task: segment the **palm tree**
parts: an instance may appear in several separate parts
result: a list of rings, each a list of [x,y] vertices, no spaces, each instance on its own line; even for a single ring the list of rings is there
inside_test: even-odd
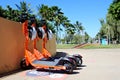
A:
[[[21,4],[20,5],[16,4],[15,4],[18,9],[21,13],[23,12],[27,12],[28,14],[32,13],[32,11],[30,7],[30,4],[28,4],[24,1],[19,3]]]
[[[64,21],[65,23],[68,18],[63,15],[63,12],[61,12],[61,9],[56,6],[52,6],[51,8],[53,11],[53,15],[54,13],[53,17],[54,15],[53,20],[54,26],[57,26],[55,27],[56,29],[56,37],[57,35],[56,40],[58,36],[59,38],[58,33],[61,33],[59,31],[63,30],[62,29],[60,26],[61,25],[65,26],[64,25]],[[59,42],[57,39],[57,44]]]
[[[1,7],[3,6],[0,6],[0,17],[5,17],[5,16],[4,13],[5,15],[5,10]]]
[[[83,33],[84,27],[82,25],[79,21],[76,21],[76,23],[74,25],[76,29],[76,30],[81,36]]]
[[[85,43],[88,43],[89,38],[90,38],[87,32],[85,32]]]
[[[110,30],[111,30],[109,25],[103,20],[105,19],[100,19],[101,27],[99,34],[100,32],[100,38],[106,38],[108,42],[109,45],[110,41]]]
[[[18,21],[18,19],[19,11],[17,10],[12,9],[9,5],[7,5],[7,9],[4,10],[4,8],[3,10],[1,6],[0,9],[0,16],[10,20],[17,21]]]
[[[53,34],[55,34],[55,32],[56,32],[54,27],[52,23],[47,23],[48,28],[52,31]]]
[[[13,15],[12,17],[12,11],[13,11],[11,7],[8,5],[7,6],[7,10],[8,8],[7,13],[7,19],[12,19]]]
[[[47,20],[49,20],[48,17],[49,19],[49,15],[50,11],[49,13],[49,7],[47,5],[43,5],[42,3],[42,5],[38,7],[38,11],[40,11],[38,13],[41,18]]]
[[[112,14],[107,14],[106,20],[108,25],[110,26],[111,33],[110,34],[112,39],[116,44],[118,40],[119,43],[120,41],[120,37],[119,36],[120,32],[119,28],[120,24],[120,20],[116,21],[118,20],[112,19],[114,18],[110,15]]]
[[[56,31],[56,36],[57,44],[59,42],[58,39],[58,34],[60,30],[61,30],[63,29],[59,26],[65,23],[63,22],[65,22],[67,18],[63,15],[63,11],[62,13],[60,8],[57,7],[59,6],[55,6],[49,7],[47,5],[43,5],[42,3],[42,5],[38,7],[40,17],[43,19],[47,20],[48,22],[52,22],[54,25],[54,27]]]
[[[120,0],[113,0],[113,4],[112,2],[108,10],[108,17],[109,15],[108,20],[110,25],[111,24],[114,30],[114,35],[115,33],[114,41],[115,39],[116,43],[119,43],[120,41],[120,35],[119,37],[120,33],[119,30],[120,24],[119,26],[120,22],[119,24],[120,20]],[[111,22],[112,21],[114,22]]]
[[[19,21],[19,18],[18,17],[20,13],[20,11],[12,9],[9,5],[7,5],[7,9],[6,13],[7,17],[5,18],[15,21]]]
[[[84,28],[80,22],[78,21],[76,21],[76,23],[74,25],[77,32],[79,34],[82,36],[82,42],[84,42],[83,38],[82,34],[83,35]]]

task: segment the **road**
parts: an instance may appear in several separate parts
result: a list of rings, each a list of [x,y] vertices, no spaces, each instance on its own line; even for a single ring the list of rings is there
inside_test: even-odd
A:
[[[54,72],[48,73],[50,72],[37,71],[33,69],[34,70],[19,71],[9,75],[1,77],[0,80],[120,80],[120,61],[119,63],[120,59],[120,49],[58,49],[57,52],[62,52],[69,53],[70,55],[74,54],[78,54],[78,53],[82,55],[83,57],[83,66],[78,68],[76,71],[75,69],[73,74],[67,74],[59,72]]]

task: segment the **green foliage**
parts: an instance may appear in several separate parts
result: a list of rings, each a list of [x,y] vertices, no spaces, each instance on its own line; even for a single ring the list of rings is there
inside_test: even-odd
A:
[[[90,37],[87,33],[86,31],[84,34],[84,28],[80,22],[78,21],[77,20],[75,24],[72,24],[68,22],[65,23],[66,28],[67,26],[66,31],[66,36],[65,37],[66,43],[71,43],[75,44],[88,43],[90,38]]]
[[[46,25],[50,28],[48,29],[51,29],[53,33],[56,33],[56,39],[60,40],[59,41],[61,40],[58,34],[60,34],[60,30],[61,32],[64,27],[66,34],[64,35],[66,35],[64,39],[61,41],[64,43],[82,43],[83,41],[82,42],[83,38],[81,37],[85,37],[85,41],[88,42],[88,38],[89,34],[88,36],[86,32],[85,36],[82,35],[84,30],[83,26],[81,25],[83,24],[78,21],[77,20],[75,24],[72,24],[68,18],[68,17],[65,16],[61,9],[62,8],[60,8],[57,6],[50,6],[50,7],[47,5],[41,4],[43,5],[40,5],[36,8],[38,8],[38,15],[35,15],[36,16],[37,16],[36,22],[37,20],[37,26],[41,26],[40,20],[43,19],[45,19],[46,20],[48,24]],[[17,10],[14,9],[8,5],[7,8],[8,9],[3,9],[0,5],[0,17],[3,17],[7,19],[19,22],[19,16],[22,12],[26,12],[28,13],[28,17],[30,17],[30,16],[35,14],[31,13],[33,12],[30,6],[30,4],[28,4],[24,1],[20,2],[19,4],[15,4],[17,8]],[[40,16],[39,18],[37,17]]]
[[[82,36],[81,36],[77,34],[75,36],[74,34],[73,43],[76,44],[81,44],[82,42]]]
[[[26,12],[30,15],[28,16],[32,15],[30,13],[32,12],[30,8],[30,4],[27,4],[27,3],[23,1],[24,2],[20,2],[20,5],[15,4],[18,9],[19,10],[11,9],[13,8],[9,6],[11,5],[7,5],[7,9],[2,9],[1,5],[0,8],[0,16],[5,18],[11,20],[19,22],[19,16],[22,12]]]
[[[108,10],[108,13],[112,15],[112,17],[116,20],[120,20],[120,0],[114,0],[112,4],[110,6]]]
[[[51,33],[56,33],[56,32],[53,25],[51,24],[53,23],[47,23],[48,28],[53,32]]]
[[[15,4],[19,11],[22,12],[26,12],[30,14],[31,12],[32,14],[32,11],[30,7],[30,4],[28,4],[24,1],[20,2],[20,5],[16,4]]]
[[[97,39],[98,37],[101,38],[107,38],[108,43],[120,43],[120,0],[113,0],[113,4],[112,2],[111,5],[109,7],[108,12],[106,17],[106,21],[105,23],[104,19],[102,19],[100,20],[101,26],[101,28],[99,32],[96,36]]]
[[[17,21],[19,21],[18,15],[19,17],[19,11],[18,10],[14,10],[8,5],[7,4],[7,9],[2,9],[2,7],[0,7],[0,16],[10,20]]]
[[[69,34],[72,35],[70,34],[74,35],[75,33],[75,29],[74,25],[69,22],[67,22],[63,25],[66,27],[66,30],[65,30],[67,34]]]
[[[85,33],[85,37],[84,35],[85,43],[88,43],[90,38],[90,37],[87,33],[86,31]]]
[[[54,22],[55,27],[56,26],[60,26],[63,22],[65,18],[66,19],[67,18],[63,15],[63,11],[62,13],[61,10],[58,6],[54,6],[50,7],[46,5],[42,4],[42,5],[38,7],[38,11],[40,12],[38,12],[40,17],[43,19],[48,20],[46,21]]]
[[[74,38],[73,34],[67,34],[64,39],[65,39],[67,45],[68,44],[71,43],[69,44],[73,43],[73,38]]]
[[[2,7],[1,5],[0,7],[0,17],[5,17],[5,11]]]
[[[120,43],[120,0],[114,0],[112,4],[110,6],[108,10],[107,23],[108,21],[108,23],[112,28],[113,36],[112,34],[113,39],[117,42],[115,43]]]
[[[107,30],[107,26],[104,20],[105,19],[100,19],[101,27],[100,32],[99,33],[101,38],[103,38],[107,36],[108,35],[106,35],[108,31]]]
[[[66,16],[64,16],[63,12],[61,10],[58,6],[54,6],[48,7],[50,6],[44,5],[42,3],[42,5],[38,7],[39,13],[39,14],[41,18],[53,23],[55,25],[53,26],[56,33],[57,44],[58,42],[58,32],[62,30],[62,27],[61,29],[60,25],[64,25],[65,23],[68,19]]]
[[[40,7],[40,4],[38,8],[38,13],[42,19],[49,20],[51,20],[49,18],[53,15],[50,15],[52,11],[50,11],[50,9],[47,5],[43,5],[43,3]]]
[[[75,28],[79,35],[80,34],[83,32],[84,28],[82,25],[83,24],[78,21],[76,21],[75,25],[74,23]]]

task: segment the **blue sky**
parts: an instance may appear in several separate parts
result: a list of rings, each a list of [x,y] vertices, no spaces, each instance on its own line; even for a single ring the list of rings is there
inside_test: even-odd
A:
[[[26,1],[26,2],[31,4],[31,7],[34,12],[37,13],[37,7],[35,6],[38,6],[42,4],[44,4],[50,6],[57,6],[62,9],[62,12],[63,10],[65,16],[67,16],[70,21],[71,19],[71,23],[75,23],[77,21],[81,22],[84,27],[86,32],[92,37],[96,37],[95,36],[98,32],[101,26],[99,20],[99,19],[104,18],[104,19],[106,18],[107,10],[108,9],[110,4],[111,4],[113,0],[1,0],[0,5],[4,8],[6,8],[6,5],[10,5],[12,8],[16,8],[17,9],[15,5],[15,4],[19,4],[20,1]]]

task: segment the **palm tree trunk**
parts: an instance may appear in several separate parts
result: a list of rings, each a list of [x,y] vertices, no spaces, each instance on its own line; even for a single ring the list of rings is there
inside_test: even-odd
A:
[[[59,32],[58,27],[59,26],[55,26],[57,27],[56,37],[57,45],[59,43],[58,36],[58,30]]]
[[[115,41],[117,45],[118,36],[117,29],[117,25],[115,25]]]

